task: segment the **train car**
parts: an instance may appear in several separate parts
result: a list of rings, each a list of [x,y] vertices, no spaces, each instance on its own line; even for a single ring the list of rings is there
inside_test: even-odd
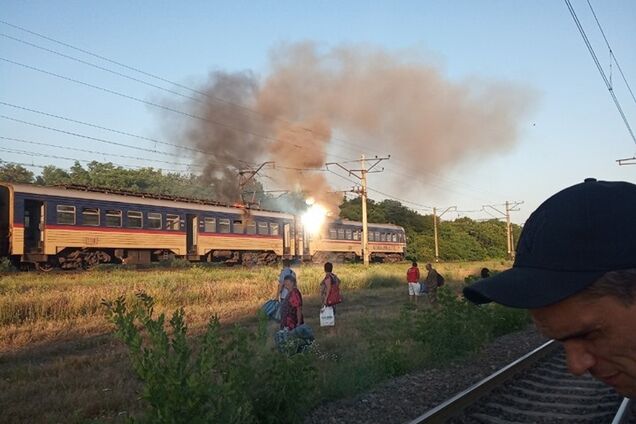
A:
[[[15,265],[30,264],[43,271],[59,267],[65,269],[88,268],[100,263],[118,263],[143,264],[173,257],[183,258],[192,261],[221,262],[229,265],[238,264],[251,265],[276,263],[282,258],[298,259],[315,262],[334,261],[359,261],[362,256],[361,243],[362,223],[340,219],[326,224],[321,234],[311,236],[302,225],[300,219],[292,214],[176,197],[81,187],[48,187],[32,185],[0,183],[0,257],[8,257]],[[369,251],[371,260],[377,262],[392,262],[403,260],[406,246],[403,227],[389,224],[369,224]]]
[[[342,262],[343,261],[354,262],[362,259],[362,248],[361,244],[362,234],[362,223],[348,220],[338,220],[328,223],[321,233],[310,237],[309,248],[307,253],[315,263],[327,260]],[[396,262],[404,260],[406,247],[405,231],[402,227],[391,224],[383,224],[369,223],[368,228],[368,246],[370,261],[375,262]]]
[[[90,267],[99,263],[146,263],[169,257],[179,257],[197,261],[220,261],[230,264],[240,263],[247,264],[273,263],[282,257],[296,256],[295,235],[295,218],[292,214],[235,207],[212,202],[190,200],[164,196],[131,193],[123,191],[49,187],[21,184],[0,183],[0,257],[9,257],[15,264],[26,263],[33,264],[39,269]]]

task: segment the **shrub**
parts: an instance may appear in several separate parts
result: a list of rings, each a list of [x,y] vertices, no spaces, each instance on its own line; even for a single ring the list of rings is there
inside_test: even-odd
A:
[[[480,308],[469,303],[462,298],[458,298],[449,286],[438,289],[438,306],[424,310],[415,317],[415,323],[412,328],[417,329],[412,338],[420,341],[428,348],[430,357],[436,362],[444,362],[474,351],[483,345],[490,337],[490,330],[488,326],[488,321],[484,319],[484,313]]]
[[[164,314],[153,317],[154,299],[144,293],[138,293],[136,301],[130,308],[122,295],[114,301],[104,301],[108,319],[116,325],[116,334],[128,347],[133,368],[144,384],[141,396],[148,406],[139,421],[157,423],[254,423],[297,422],[307,407],[311,404],[315,390],[315,369],[310,355],[286,356],[262,348],[266,335],[263,324],[256,335],[236,327],[225,341],[221,338],[218,316],[209,321],[206,331],[197,347],[191,347],[186,337],[187,331],[183,308],[176,310],[169,321],[170,335],[166,332]]]
[[[8,258],[0,258],[0,273],[4,273],[17,272],[17,269],[16,269]]]

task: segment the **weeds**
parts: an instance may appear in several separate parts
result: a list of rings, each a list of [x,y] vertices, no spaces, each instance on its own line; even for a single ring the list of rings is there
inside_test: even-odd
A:
[[[148,404],[139,422],[158,423],[289,423],[297,421],[314,398],[315,370],[310,355],[286,356],[263,350],[265,331],[251,334],[237,326],[226,341],[221,338],[219,318],[215,315],[209,322],[197,349],[186,339],[187,327],[183,308],[176,309],[169,322],[170,336],[166,330],[164,313],[154,318],[154,299],[143,292],[136,295],[136,302],[129,307],[123,295],[113,301],[104,301],[108,319],[116,326],[116,334],[128,347],[133,368],[143,383],[142,399]]]
[[[5,258],[0,258],[0,274],[3,273],[8,273],[17,272],[17,269],[16,269],[8,258],[4,257]]]

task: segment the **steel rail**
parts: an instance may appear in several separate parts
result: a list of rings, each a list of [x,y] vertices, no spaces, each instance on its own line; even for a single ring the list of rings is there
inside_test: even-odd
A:
[[[535,364],[539,360],[556,351],[559,345],[554,340],[550,340],[541,346],[532,351],[463,391],[441,404],[422,415],[408,422],[407,424],[430,424],[443,423],[477,401],[480,398],[486,395],[520,372]]]
[[[624,398],[611,424],[627,424],[630,420],[632,418],[631,409],[633,406],[633,400],[628,398]]]

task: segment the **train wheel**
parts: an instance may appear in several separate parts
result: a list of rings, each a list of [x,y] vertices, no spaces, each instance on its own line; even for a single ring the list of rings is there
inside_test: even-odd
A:
[[[38,271],[45,272],[49,272],[53,270],[54,268],[53,264],[52,264],[48,262],[38,262],[40,263],[36,263],[36,268]]]

